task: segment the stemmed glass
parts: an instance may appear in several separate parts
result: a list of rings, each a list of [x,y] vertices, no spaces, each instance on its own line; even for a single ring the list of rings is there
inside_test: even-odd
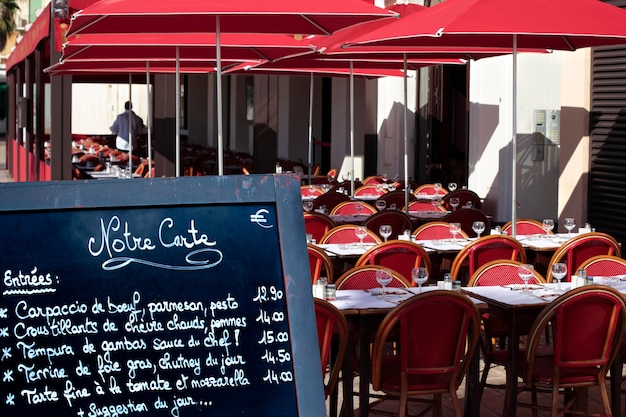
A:
[[[359,242],[360,247],[364,247],[364,243],[363,241],[364,239],[367,235],[367,227],[365,226],[356,226],[355,230],[355,234],[358,239],[359,239],[360,243]]]
[[[456,235],[460,233],[461,229],[461,224],[456,222],[451,222],[453,223],[449,223],[449,230],[453,237],[453,242],[457,244]]]
[[[420,294],[422,291],[422,286],[428,279],[428,271],[426,267],[422,266],[420,267],[416,267],[412,269],[412,280],[418,285]]]
[[[457,188],[457,184],[454,182],[450,182],[448,185],[448,191],[452,192],[456,190]]]
[[[518,274],[520,277],[524,282],[524,291],[528,293],[528,282],[533,275],[534,275],[534,266],[531,264],[523,264],[518,267]]]
[[[441,183],[434,183],[433,186],[435,193],[435,198],[438,199],[439,197],[439,191],[440,191],[442,187]]]
[[[364,207],[362,201],[361,203],[360,201],[355,203],[355,209],[357,212],[357,216],[360,215],[361,212]]]
[[[379,229],[379,233],[383,238],[386,243],[388,241],[388,237],[392,234],[392,229],[391,225],[381,225]]]
[[[375,203],[376,208],[380,211],[381,211],[385,210],[386,206],[386,201],[384,200],[377,200]]]
[[[303,203],[303,207],[305,211],[310,212],[314,207],[314,203],[311,201],[304,201]]]
[[[566,276],[567,272],[567,265],[564,263],[554,263],[551,267],[552,276],[557,280],[557,289],[560,290],[561,288],[561,280]]]
[[[448,201],[450,201],[450,205],[453,207],[453,211],[456,211],[456,208],[459,206],[460,202],[459,198],[457,197],[453,197]]]
[[[472,225],[472,227],[473,231],[477,234],[477,238],[480,238],[485,229],[485,223],[482,221],[474,221]]]
[[[546,237],[548,237],[550,232],[554,227],[554,220],[552,219],[543,219],[542,223],[542,227],[546,232]]]
[[[387,299],[386,290],[386,285],[387,285],[391,282],[392,278],[391,272],[385,269],[381,269],[376,271],[376,281],[380,284],[382,288],[382,292],[380,296],[378,297],[382,298]]]
[[[572,231],[575,227],[575,222],[574,218],[565,218],[564,222],[564,226],[568,231],[568,238],[571,238],[572,236]]]

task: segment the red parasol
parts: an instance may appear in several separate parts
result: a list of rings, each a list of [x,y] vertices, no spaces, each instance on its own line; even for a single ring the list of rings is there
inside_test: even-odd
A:
[[[410,48],[421,47],[434,47],[438,48],[453,47],[470,48],[483,47],[512,48],[513,58],[512,133],[511,137],[512,161],[516,162],[517,54],[518,48],[540,48],[571,51],[579,48],[626,43],[626,10],[597,0],[452,0],[448,0],[420,13],[411,14],[397,21],[354,39],[344,45],[344,50],[356,46]],[[515,225],[517,201],[516,163],[512,163],[512,234],[516,235]]]
[[[339,29],[363,22],[396,16],[396,14],[360,0],[318,0],[306,3],[280,0],[234,0],[192,0],[180,1],[158,0],[101,0],[73,14],[68,36],[91,33],[100,34],[125,34],[148,33],[168,34],[177,33],[214,33],[216,37],[215,48],[216,52],[217,72],[218,174],[223,175],[222,95],[221,78],[222,65],[221,48],[221,33],[271,33],[308,35],[313,34],[329,34]],[[179,99],[177,94],[176,114],[179,114]],[[177,119],[177,143],[179,140],[179,128]]]

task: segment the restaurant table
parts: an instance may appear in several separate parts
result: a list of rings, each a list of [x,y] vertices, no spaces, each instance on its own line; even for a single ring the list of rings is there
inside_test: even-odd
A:
[[[516,413],[516,400],[518,384],[519,366],[518,362],[519,354],[519,339],[523,334],[522,329],[530,329],[535,319],[539,315],[543,308],[571,287],[569,283],[561,283],[559,292],[557,284],[547,284],[532,286],[528,292],[524,291],[522,285],[494,286],[463,287],[462,292],[485,303],[491,312],[502,318],[508,325],[508,354],[506,370],[506,386],[508,402],[505,406],[504,416],[515,417]],[[620,415],[621,362],[617,360],[611,370],[611,405],[615,416]],[[614,287],[623,293],[626,293],[626,284],[623,283]]]
[[[419,293],[419,288],[386,288],[389,295],[387,300],[379,296],[381,288],[366,290],[336,290],[336,300],[328,300],[340,310],[352,324],[358,328],[359,340],[359,403],[360,417],[365,417],[369,416],[370,366],[370,344],[372,336],[376,333],[378,325],[387,313],[401,302]],[[469,372],[473,373],[470,383],[466,383],[465,410],[465,416],[478,416],[480,403],[476,401],[479,397],[478,371],[479,373],[479,349],[477,348],[468,373],[469,382]],[[350,356],[343,369],[343,385],[344,403],[349,397],[349,402],[345,404],[346,411],[352,412],[353,380],[354,374],[352,364],[352,359]],[[422,288],[422,292],[437,290],[437,286],[427,286]],[[478,304],[482,303],[479,299],[472,299]]]

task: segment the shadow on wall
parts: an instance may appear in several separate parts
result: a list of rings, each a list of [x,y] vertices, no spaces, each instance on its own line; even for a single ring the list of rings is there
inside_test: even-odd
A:
[[[407,142],[408,155],[412,154],[411,150],[415,148],[416,160],[414,169],[409,171],[409,177],[414,178],[418,178],[415,172],[418,166],[420,148],[416,148],[419,141],[416,141],[415,126],[415,113],[411,111],[407,111],[403,103],[394,102],[386,118],[382,120],[378,134],[378,150],[377,155],[365,155],[365,166],[368,166],[368,160],[375,158],[380,161],[383,161],[383,170],[392,177],[399,176],[403,181],[404,177],[404,140],[405,136],[404,131],[404,118],[406,113],[407,126],[408,128]],[[384,172],[364,172],[365,176],[382,174]],[[413,165],[409,159],[409,168]],[[386,137],[392,137],[392,140],[387,140]]]

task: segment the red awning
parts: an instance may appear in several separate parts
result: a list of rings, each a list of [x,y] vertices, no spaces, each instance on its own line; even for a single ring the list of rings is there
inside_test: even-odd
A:
[[[48,38],[50,29],[50,5],[48,5],[32,24],[30,28],[25,32],[20,42],[16,44],[15,48],[8,57],[6,63],[6,70],[8,71],[14,66],[21,62],[36,49],[37,46],[43,39]]]

